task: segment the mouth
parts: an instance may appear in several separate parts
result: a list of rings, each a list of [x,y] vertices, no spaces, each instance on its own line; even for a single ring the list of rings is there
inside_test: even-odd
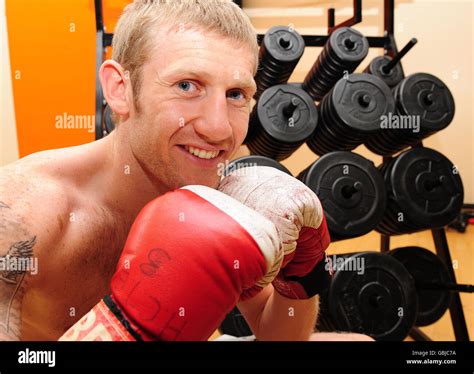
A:
[[[218,162],[222,157],[226,150],[218,149],[210,150],[208,149],[204,149],[188,145],[178,145],[179,150],[182,152],[187,159],[195,164],[200,167],[208,168],[212,167],[216,167]]]

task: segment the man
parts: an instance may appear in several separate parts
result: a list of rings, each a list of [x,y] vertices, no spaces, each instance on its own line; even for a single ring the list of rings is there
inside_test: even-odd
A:
[[[247,132],[251,98],[255,92],[254,76],[257,68],[258,48],[253,28],[241,10],[229,1],[151,1],[139,0],[127,6],[115,30],[112,59],[103,63],[99,73],[104,95],[114,114],[117,129],[104,139],[77,147],[41,152],[24,158],[1,169],[0,240],[0,255],[12,258],[27,257],[38,262],[38,272],[8,268],[0,273],[0,338],[4,340],[56,340],[111,291],[110,283],[134,220],[146,204],[170,191],[189,185],[207,186],[214,190],[219,184],[218,165],[231,158],[241,144]],[[239,306],[259,339],[299,340],[308,338],[313,328],[317,309],[315,296],[304,300],[287,299],[275,292],[267,281],[263,290],[240,302]],[[260,263],[264,245],[251,249],[262,269],[260,277],[270,270]],[[264,225],[257,228],[270,237],[275,233]],[[201,192],[194,192],[194,199],[201,203]],[[188,192],[177,192],[171,199],[180,197]],[[213,198],[208,201],[218,207]],[[157,205],[165,204],[163,198]],[[292,308],[291,319],[287,313]]]

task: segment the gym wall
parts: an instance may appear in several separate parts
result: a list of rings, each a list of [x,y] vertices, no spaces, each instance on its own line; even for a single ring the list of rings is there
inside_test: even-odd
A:
[[[93,129],[56,129],[58,115],[83,115],[85,123],[93,124],[95,89],[95,21],[93,0],[50,0],[46,2],[35,0],[0,0],[2,13],[0,20],[2,44],[1,114],[0,165],[41,150],[71,146],[94,141]],[[459,168],[465,190],[465,202],[474,202],[474,153],[473,149],[474,135],[473,125],[474,120],[473,33],[474,3],[470,0],[443,1],[427,0],[396,0],[395,35],[400,48],[412,37],[417,37],[419,42],[402,61],[405,73],[428,72],[438,77],[448,85],[455,99],[456,113],[450,127],[427,139],[424,144],[444,154]],[[327,1],[303,0],[245,0],[244,8],[259,33],[264,33],[270,26],[293,24],[301,34],[325,34],[327,30],[327,8],[336,7],[336,24],[352,16],[352,2],[339,0]],[[363,22],[354,27],[367,36],[383,35],[383,0],[363,0]],[[295,175],[317,158],[304,144],[297,152],[283,163]],[[128,0],[104,0],[104,14],[107,31],[113,32],[116,20]],[[301,82],[320,52],[321,48],[307,48],[290,81]],[[361,146],[355,151],[379,164],[381,159]],[[366,60],[359,65],[358,73],[378,54],[383,52],[371,48]],[[249,153],[243,146],[237,157]],[[3,9],[4,5],[6,14],[6,26]],[[8,46],[4,41],[8,36]]]
[[[0,2],[0,63],[3,68],[0,71],[0,143],[0,165],[9,163],[18,159],[18,146],[16,130],[16,125],[13,101],[12,85],[10,73],[10,64],[7,33],[7,25],[5,13],[5,2],[2,0]]]

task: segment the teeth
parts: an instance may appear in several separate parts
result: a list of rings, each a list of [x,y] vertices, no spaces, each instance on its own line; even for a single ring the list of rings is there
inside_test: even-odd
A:
[[[192,147],[193,146],[185,146],[185,149],[190,153],[200,158],[207,159],[211,159],[216,157],[219,153],[219,151],[208,151]]]

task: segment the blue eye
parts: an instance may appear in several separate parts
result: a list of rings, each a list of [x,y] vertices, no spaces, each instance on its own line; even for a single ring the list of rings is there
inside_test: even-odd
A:
[[[245,99],[245,95],[240,91],[238,90],[233,90],[235,91],[230,91],[228,96],[231,98],[236,100],[240,100]]]
[[[194,84],[188,81],[182,81],[178,83],[179,88],[184,91],[188,92],[191,91],[191,90],[194,85]]]

